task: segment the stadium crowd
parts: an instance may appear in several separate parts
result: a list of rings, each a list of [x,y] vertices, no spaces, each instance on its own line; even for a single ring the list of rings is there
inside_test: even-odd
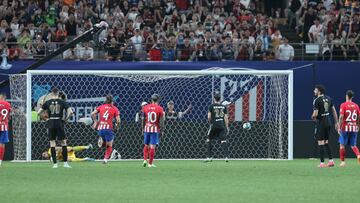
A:
[[[109,28],[100,33],[99,40],[95,40],[90,43],[83,43],[71,48],[63,53],[63,60],[94,60],[95,51],[100,50],[106,60],[131,61],[135,60],[168,61],[237,60],[293,60],[295,55],[293,47],[287,38],[283,36],[278,28],[279,19],[286,17],[289,25],[303,37],[305,42],[320,44],[320,55],[327,60],[331,60],[333,56],[340,60],[344,59],[359,60],[359,50],[356,44],[359,40],[360,22],[360,6],[358,0],[290,0],[288,7],[283,9],[281,1],[274,1],[272,10],[265,6],[273,1],[265,0],[75,0],[2,0],[0,7],[0,37],[1,41],[0,50],[8,55],[9,60],[23,59],[41,57],[76,37],[93,26],[96,22],[105,21],[109,24]]]

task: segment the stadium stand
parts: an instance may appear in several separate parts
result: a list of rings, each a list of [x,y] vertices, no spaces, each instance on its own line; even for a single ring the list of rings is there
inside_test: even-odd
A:
[[[98,38],[90,43],[80,44],[65,53],[61,58],[71,60],[156,61],[193,61],[216,60],[359,60],[360,5],[358,0],[289,0],[287,7],[285,1],[251,0],[89,0],[2,0],[0,7],[0,38],[2,42],[0,49],[7,54],[9,60],[30,59],[37,59],[52,52],[64,44],[92,27],[97,22],[104,20],[110,25],[109,29],[103,31]],[[285,43],[284,36],[288,39],[289,43]]]

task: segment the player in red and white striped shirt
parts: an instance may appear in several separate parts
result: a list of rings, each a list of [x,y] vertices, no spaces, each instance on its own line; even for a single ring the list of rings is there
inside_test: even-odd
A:
[[[6,101],[6,95],[3,93],[1,93],[0,96],[0,167],[5,153],[5,144],[9,142],[8,128],[8,123],[10,115],[11,106],[9,102]]]
[[[115,129],[119,128],[120,122],[120,114],[118,109],[113,103],[113,96],[109,94],[106,98],[105,104],[102,105],[98,107],[93,111],[91,115],[94,122],[94,123],[93,127],[98,130],[98,133],[100,137],[101,141],[104,141],[106,148],[106,150],[104,158],[104,162],[106,164],[108,160],[113,149],[112,147],[113,145],[113,140],[115,136],[115,134],[113,131],[113,121],[114,117],[116,120]],[[97,114],[99,114],[99,121],[96,120]]]
[[[163,126],[164,122],[164,118],[165,114],[163,108],[158,104],[161,97],[157,94],[153,94],[151,98],[152,103],[147,105],[143,107],[143,112],[145,116],[144,123],[144,147],[143,151],[144,159],[143,165],[145,168],[148,163],[148,167],[156,167],[153,163],[155,152],[156,145],[160,144],[159,143],[159,137],[161,130],[161,126]],[[149,155],[149,162],[147,162],[147,161]]]
[[[357,158],[360,164],[360,155],[358,147],[356,146],[357,142],[357,133],[359,129],[359,120],[360,110],[358,105],[352,101],[354,94],[353,90],[348,90],[346,93],[346,102],[342,103],[340,107],[340,113],[339,122],[341,125],[339,131],[340,137],[339,135],[340,151],[340,158],[341,162],[340,166],[345,166],[345,156],[346,152],[345,149],[345,145],[350,145]]]

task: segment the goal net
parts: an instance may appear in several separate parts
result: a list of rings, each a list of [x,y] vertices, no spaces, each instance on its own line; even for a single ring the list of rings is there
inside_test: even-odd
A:
[[[81,118],[89,118],[91,113],[95,108],[103,103],[107,94],[113,94],[115,104],[119,109],[122,122],[113,144],[117,152],[117,157],[124,159],[141,159],[143,139],[141,124],[138,114],[141,109],[141,102],[148,102],[153,93],[158,93],[161,97],[160,105],[167,111],[167,103],[172,100],[178,116],[166,119],[165,125],[157,153],[157,159],[200,159],[205,158],[206,154],[205,142],[209,125],[207,121],[208,106],[212,103],[212,96],[215,91],[221,92],[223,102],[228,107],[230,122],[230,130],[228,138],[230,158],[239,159],[292,159],[292,71],[263,71],[241,70],[222,70],[186,71],[38,71],[30,71],[25,75],[14,75],[10,76],[11,88],[11,96],[14,108],[13,123],[15,160],[42,160],[41,154],[49,148],[46,123],[38,120],[35,113],[53,86],[66,93],[67,101],[73,109],[74,115],[65,126],[69,146],[87,145],[92,144],[96,146],[98,135],[90,126],[80,122]],[[104,150],[96,148],[82,152],[76,155],[82,157],[102,158]],[[223,154],[220,145],[214,145],[214,158],[222,158]],[[245,130],[242,126],[244,122],[251,122],[251,129]]]

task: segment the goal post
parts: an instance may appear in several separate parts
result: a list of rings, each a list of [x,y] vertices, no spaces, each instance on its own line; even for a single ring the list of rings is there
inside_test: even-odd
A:
[[[122,159],[140,159],[142,148],[142,134],[141,124],[135,121],[135,114],[140,111],[140,104],[144,101],[149,101],[150,95],[156,93],[162,95],[160,105],[167,110],[167,104],[171,99],[175,104],[175,110],[179,112],[184,111],[190,104],[192,109],[179,119],[174,120],[166,119],[165,127],[157,155],[160,159],[200,159],[205,158],[205,147],[206,133],[209,126],[207,122],[207,108],[211,104],[213,91],[220,91],[222,98],[228,106],[230,121],[230,132],[228,136],[230,158],[237,159],[262,159],[293,160],[293,72],[289,70],[247,70],[219,69],[218,70],[164,71],[124,71],[30,70],[24,75],[14,75],[10,76],[11,97],[16,96],[19,101],[19,110],[14,114],[24,114],[26,122],[20,121],[13,126],[16,135],[14,139],[14,147],[15,159],[29,161],[42,159],[40,153],[48,149],[48,141],[46,131],[46,123],[32,120],[32,115],[37,107],[40,97],[46,95],[52,87],[56,87],[67,94],[67,101],[76,113],[66,125],[68,145],[85,145],[89,143],[96,144],[98,132],[79,122],[79,118],[88,117],[92,110],[103,102],[105,95],[110,93],[114,95],[115,103],[119,108],[122,121],[121,127],[115,139],[114,147],[118,152]],[[97,149],[79,154],[100,159],[103,153],[100,149]],[[218,145],[214,145],[216,158],[222,158],[222,152]],[[252,126],[251,130],[244,130],[241,125],[245,122],[250,122]],[[21,84],[25,85],[26,89],[20,88]]]

